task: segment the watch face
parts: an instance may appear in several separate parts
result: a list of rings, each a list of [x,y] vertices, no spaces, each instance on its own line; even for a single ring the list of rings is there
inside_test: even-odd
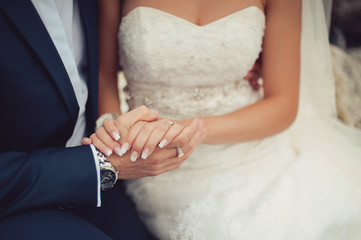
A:
[[[107,169],[102,169],[101,172],[101,188],[103,189],[107,189],[112,188],[117,179],[116,174],[115,175],[114,171]]]

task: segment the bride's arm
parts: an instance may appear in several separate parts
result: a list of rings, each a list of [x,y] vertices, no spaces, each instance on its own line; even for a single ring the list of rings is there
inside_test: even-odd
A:
[[[121,16],[121,0],[98,0],[98,27],[99,53],[99,95],[98,99],[99,107],[98,114],[99,116],[105,113],[115,113],[120,114],[120,105],[117,84],[118,60],[118,52],[117,37]]]
[[[263,138],[281,132],[290,126],[296,117],[298,107],[300,68],[300,50],[301,28],[301,0],[269,0],[266,7],[267,25],[263,46],[263,69],[264,89],[265,97],[262,101],[229,114],[218,116],[203,117],[206,133],[206,137],[203,143],[214,144],[222,144],[248,141]]]

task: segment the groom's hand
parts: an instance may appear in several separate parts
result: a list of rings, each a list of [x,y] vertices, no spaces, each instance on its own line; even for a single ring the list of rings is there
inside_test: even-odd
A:
[[[253,66],[252,68],[245,77],[246,80],[248,80],[250,85],[252,86],[253,90],[258,91],[261,85],[260,86],[259,79],[261,78],[262,74],[262,57],[260,54],[260,56]]]
[[[114,154],[107,158],[118,171],[118,179],[134,179],[149,176],[155,176],[178,168],[193,152],[198,146],[204,138],[203,133],[203,121],[195,118],[189,126],[185,127],[182,131],[169,145],[162,149],[160,148],[156,148],[151,156],[144,160],[140,159],[135,162],[130,161],[130,152],[127,153],[121,157]],[[175,146],[179,146],[185,155],[179,157],[179,153]]]

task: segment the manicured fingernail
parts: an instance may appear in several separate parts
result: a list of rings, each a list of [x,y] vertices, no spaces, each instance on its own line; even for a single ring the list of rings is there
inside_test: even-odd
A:
[[[129,143],[125,143],[122,147],[121,150],[122,154],[125,154],[127,152],[129,145]]]
[[[89,142],[89,138],[85,138],[84,141],[84,143],[88,143]]]
[[[109,157],[113,152],[111,149],[107,148],[104,149],[106,155]]]
[[[120,136],[117,132],[113,131],[112,130],[111,134],[114,140],[117,141],[120,139]]]
[[[205,139],[206,135],[202,134],[204,135],[201,135],[201,141],[203,141]]]
[[[114,151],[117,155],[122,156],[124,155],[122,152],[121,148],[120,148],[116,146],[114,149]]]
[[[149,148],[146,148],[142,153],[141,158],[145,160],[145,158],[146,160],[150,151]]]
[[[167,142],[166,138],[165,140],[164,138],[159,144],[158,146],[161,148],[163,148]]]
[[[158,115],[158,111],[153,109],[151,109],[151,113],[154,115]]]
[[[138,154],[135,150],[131,155],[130,161],[131,160],[133,162],[135,162],[136,161],[138,157]]]

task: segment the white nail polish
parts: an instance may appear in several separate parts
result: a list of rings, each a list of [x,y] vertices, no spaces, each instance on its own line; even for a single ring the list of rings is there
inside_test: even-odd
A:
[[[121,150],[122,154],[125,154],[127,152],[129,145],[129,143],[125,143],[122,147]]]
[[[113,152],[111,149],[107,148],[104,149],[106,155],[109,157]]]
[[[138,157],[138,153],[135,151],[131,154],[131,158],[129,159],[133,162],[137,162],[136,161]]]
[[[164,138],[159,144],[158,146],[161,148],[163,148],[167,142],[166,138],[165,140]]]
[[[150,151],[147,147],[142,153],[141,158],[145,160],[145,158],[146,160]]]
[[[87,137],[84,142],[87,143],[89,142],[89,139]]]
[[[116,148],[115,146],[114,151],[117,155],[121,157],[122,156],[124,155],[122,152],[121,148],[117,147]]]
[[[117,141],[120,139],[120,135],[117,133],[113,131],[112,133],[111,131],[111,134],[114,140]]]

